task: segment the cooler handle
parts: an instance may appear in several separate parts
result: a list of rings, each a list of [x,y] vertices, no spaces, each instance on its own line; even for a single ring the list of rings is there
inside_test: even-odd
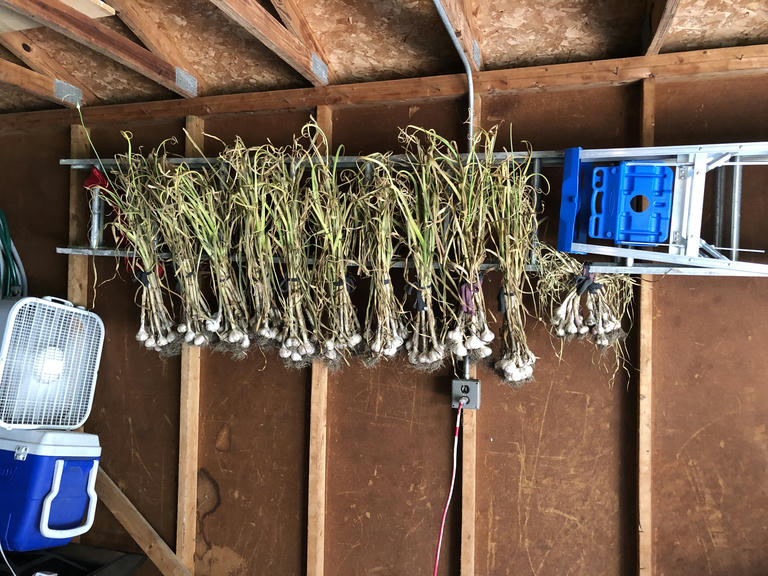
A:
[[[87,491],[89,498],[89,504],[85,523],[81,526],[69,529],[60,530],[54,529],[49,526],[51,507],[53,502],[60,490],[65,461],[58,458],[55,463],[54,472],[54,476],[50,493],[44,498],[40,526],[40,531],[43,537],[53,539],[69,539],[86,533],[92,526],[94,521],[97,503],[97,495],[95,490],[95,486],[98,469],[98,460],[94,461],[88,478]]]

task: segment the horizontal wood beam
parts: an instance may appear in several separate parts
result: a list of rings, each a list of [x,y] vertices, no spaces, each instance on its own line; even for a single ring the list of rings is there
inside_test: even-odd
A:
[[[96,483],[96,491],[100,499],[158,569],[163,576],[192,576],[190,572],[181,562],[174,553],[119,488],[104,471],[100,468]]]
[[[322,86],[328,84],[328,73],[327,64],[302,41],[278,21],[264,8],[254,0],[211,0],[228,18],[243,28],[260,41],[274,53],[315,86]]]
[[[172,65],[144,48],[104,25],[87,17],[59,0],[0,0],[0,6],[6,7],[62,34],[73,40],[110,58],[180,95],[187,97],[192,97],[197,95],[196,80],[186,71]]]
[[[453,99],[466,95],[466,77],[462,74],[453,75],[254,93],[203,97],[192,99],[92,107],[84,110],[85,120],[90,125],[116,122],[145,121],[194,115],[202,116],[314,108],[320,104],[338,107],[390,103],[411,103],[428,100]],[[768,45],[749,46],[665,54],[659,55],[482,72],[477,73],[476,93],[481,96],[540,91],[589,88],[598,86],[623,85],[649,78],[664,80],[687,80],[749,74],[764,74],[768,72]],[[77,115],[66,111],[43,111],[0,115],[0,134],[13,133],[24,130],[77,123]]]
[[[0,58],[0,83],[16,87],[30,94],[67,107],[75,107],[82,97],[81,91],[72,85],[34,71],[6,60]]]
[[[768,44],[755,46],[715,49],[625,58],[507,70],[482,72],[478,74],[477,91],[491,95],[495,93],[541,91],[628,84],[650,78],[661,80],[693,79],[710,78],[733,73],[764,73],[768,71]]]
[[[51,53],[25,30],[0,34],[0,44],[7,49],[31,69],[37,72],[63,81],[78,87],[81,91],[84,104],[93,105],[100,103],[98,96],[89,88],[81,83],[70,71],[61,66],[58,56]]]

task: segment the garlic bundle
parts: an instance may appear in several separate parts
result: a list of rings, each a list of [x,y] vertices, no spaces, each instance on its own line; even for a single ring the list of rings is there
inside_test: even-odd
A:
[[[586,325],[580,310],[581,295],[577,291],[576,287],[573,287],[567,294],[565,298],[552,316],[551,323],[554,329],[556,336],[560,338],[571,338],[575,336],[582,336],[589,332],[589,326]]]
[[[446,333],[446,344],[448,348],[457,358],[462,359],[469,357],[470,361],[475,362],[491,355],[492,351],[489,345],[495,338],[487,323],[484,309],[485,305],[481,287],[482,276],[478,282],[473,284],[463,283],[460,289],[461,303],[461,311],[457,318],[456,326]]]
[[[368,345],[371,357],[367,363],[371,364],[381,357],[392,358],[402,348],[408,335],[407,329],[402,321],[402,308],[394,295],[388,270],[373,274],[374,278],[371,297],[374,302],[374,306],[370,307],[366,325],[365,338]]]
[[[329,307],[329,317],[330,335],[323,341],[324,347],[323,354],[326,362],[334,367],[346,356],[354,351],[362,341],[359,324],[354,306],[350,296],[350,282],[346,279],[333,282],[331,300]]]
[[[617,313],[613,310],[604,297],[602,289],[594,293],[590,292],[587,294],[586,305],[588,312],[585,323],[594,339],[596,345],[602,349],[608,347],[618,340],[623,339],[626,335],[621,326],[621,322],[617,317]]]
[[[395,174],[389,155],[373,154],[365,158],[365,162],[361,163],[355,176],[356,193],[359,198],[358,213],[362,221],[362,229],[358,246],[361,272],[370,277],[370,288],[364,334],[367,349],[363,357],[363,362],[371,366],[380,360],[394,357],[403,346],[408,333],[403,320],[404,314],[401,303],[394,294],[390,272],[399,235],[397,219],[397,191],[405,182]]]
[[[532,380],[536,358],[530,350],[526,347],[521,347],[513,352],[507,351],[493,366],[504,376],[505,380],[516,386],[521,386],[524,382]]]
[[[615,275],[596,275],[590,272],[590,263],[584,263],[580,273],[571,277],[571,286],[562,301],[552,314],[551,321],[556,337],[567,339],[575,337],[591,336],[596,346],[601,349],[611,346],[626,336],[621,326],[621,318],[631,297],[631,279],[625,276]],[[586,311],[585,316],[582,305]]]
[[[306,297],[308,287],[304,286],[298,278],[288,278],[286,282],[287,286],[287,295],[284,299],[284,307],[282,321],[283,327],[278,336],[279,347],[278,354],[286,364],[296,367],[302,367],[308,363],[316,353],[317,349],[313,335],[314,325],[311,320],[313,316],[313,310]]]
[[[489,202],[489,217],[493,250],[498,259],[502,278],[498,299],[501,318],[500,341],[500,357],[494,364],[495,369],[507,382],[516,387],[532,379],[536,357],[529,348],[525,332],[525,323],[528,312],[523,302],[523,296],[530,283],[526,267],[537,248],[537,196],[540,192],[534,185],[539,177],[528,171],[533,166],[530,145],[527,158],[519,162],[509,158],[493,166],[489,172],[493,190]]]
[[[418,369],[426,371],[432,371],[438,369],[442,364],[445,358],[445,349],[438,337],[434,312],[432,306],[433,300],[430,286],[416,288],[416,299],[415,306],[416,312],[413,319],[411,333],[405,344],[408,354],[409,362]]]
[[[162,352],[164,348],[175,342],[177,335],[174,329],[172,320],[165,305],[159,279],[157,274],[146,274],[140,271],[139,278],[142,285],[141,292],[141,306],[140,327],[135,339],[142,344],[146,349]]]
[[[499,294],[499,306],[502,317],[501,337],[502,341],[502,356],[494,365],[495,369],[503,376],[505,380],[518,388],[524,383],[532,380],[536,358],[529,348],[524,330],[524,323],[526,311],[522,302],[519,285],[516,294],[514,289],[506,290],[502,288]]]

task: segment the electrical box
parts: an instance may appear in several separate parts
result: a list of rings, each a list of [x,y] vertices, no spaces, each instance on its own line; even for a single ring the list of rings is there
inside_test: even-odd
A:
[[[461,398],[467,398],[468,400],[462,408],[476,410],[480,408],[480,381],[476,379],[454,379],[452,382],[452,408],[459,408]]]

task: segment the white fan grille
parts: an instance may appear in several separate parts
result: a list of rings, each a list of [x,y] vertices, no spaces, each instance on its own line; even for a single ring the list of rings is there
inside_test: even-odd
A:
[[[6,427],[72,429],[82,426],[90,411],[103,340],[103,324],[94,313],[30,297],[21,302],[15,315],[11,313],[5,335],[5,359],[0,377],[0,425]]]

